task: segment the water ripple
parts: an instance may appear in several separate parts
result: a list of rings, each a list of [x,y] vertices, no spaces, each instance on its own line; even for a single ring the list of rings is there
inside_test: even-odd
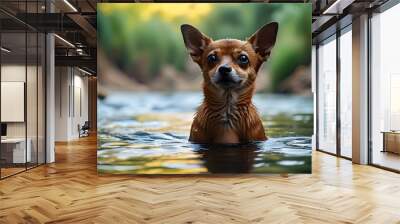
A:
[[[303,97],[270,96],[263,102],[263,95],[256,95],[255,100],[263,115],[263,121],[270,137],[268,141],[245,144],[217,145],[193,144],[187,140],[192,118],[196,107],[201,100],[201,93],[182,93],[168,94],[154,93],[145,95],[134,95],[118,94],[109,96],[106,101],[99,101],[99,134],[98,168],[101,173],[153,174],[230,173],[311,173],[311,150],[312,116],[308,110],[312,110],[312,99]],[[274,105],[274,109],[267,109],[268,105]],[[311,109],[307,107],[311,105]]]

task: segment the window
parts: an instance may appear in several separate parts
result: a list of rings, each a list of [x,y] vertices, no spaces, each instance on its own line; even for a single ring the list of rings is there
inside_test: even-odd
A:
[[[399,4],[379,14],[375,14],[371,19],[371,61],[371,96],[370,100],[371,108],[370,114],[371,126],[370,130],[372,143],[371,156],[373,164],[397,170],[400,170],[400,102],[399,98],[400,94],[400,65],[398,57],[400,50],[400,43],[399,45],[400,34],[396,28],[400,19],[400,6]]]
[[[318,48],[318,96],[318,149],[321,150],[332,153],[336,153],[336,91],[336,78],[337,74],[336,69],[336,36],[333,36],[324,43],[322,43]]]
[[[340,39],[340,99],[340,154],[345,157],[352,158],[352,38],[351,25],[343,30]]]

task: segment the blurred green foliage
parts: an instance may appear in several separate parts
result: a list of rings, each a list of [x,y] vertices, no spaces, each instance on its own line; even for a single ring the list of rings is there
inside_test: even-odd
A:
[[[271,91],[276,91],[282,81],[291,75],[298,66],[304,65],[309,66],[311,62],[311,5],[290,3],[282,4],[249,3],[243,4],[215,4],[209,4],[197,3],[198,8],[184,7],[176,7],[184,4],[110,4],[104,3],[99,6],[98,14],[99,46],[104,52],[115,64],[129,75],[139,81],[145,83],[152,80],[158,76],[163,66],[170,65],[180,72],[185,72],[188,57],[179,28],[181,24],[188,23],[198,27],[204,33],[214,39],[229,38],[246,39],[264,24],[274,21],[279,23],[278,39],[271,55],[271,59],[267,62],[267,70],[271,77]]]

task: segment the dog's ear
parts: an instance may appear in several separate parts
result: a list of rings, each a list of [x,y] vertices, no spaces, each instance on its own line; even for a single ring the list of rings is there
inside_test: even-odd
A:
[[[254,33],[248,40],[248,41],[252,46],[256,53],[260,55],[263,60],[265,60],[269,57],[271,50],[275,44],[278,30],[278,23],[274,22],[265,25]]]
[[[194,27],[190,25],[186,24],[182,25],[181,26],[181,30],[186,48],[188,49],[189,53],[194,61],[198,63],[200,62],[201,56],[206,46],[212,42],[211,38],[207,37]]]

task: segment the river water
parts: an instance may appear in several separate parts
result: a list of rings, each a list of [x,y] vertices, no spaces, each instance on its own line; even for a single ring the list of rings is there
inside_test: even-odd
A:
[[[127,174],[191,174],[214,173],[311,173],[311,136],[313,132],[313,101],[311,97],[287,95],[255,94],[254,103],[260,112],[269,140],[262,142],[255,142],[250,144],[230,145],[201,145],[188,142],[190,127],[196,108],[202,100],[202,92],[176,92],[172,93],[160,92],[114,92],[98,102],[98,173]]]

